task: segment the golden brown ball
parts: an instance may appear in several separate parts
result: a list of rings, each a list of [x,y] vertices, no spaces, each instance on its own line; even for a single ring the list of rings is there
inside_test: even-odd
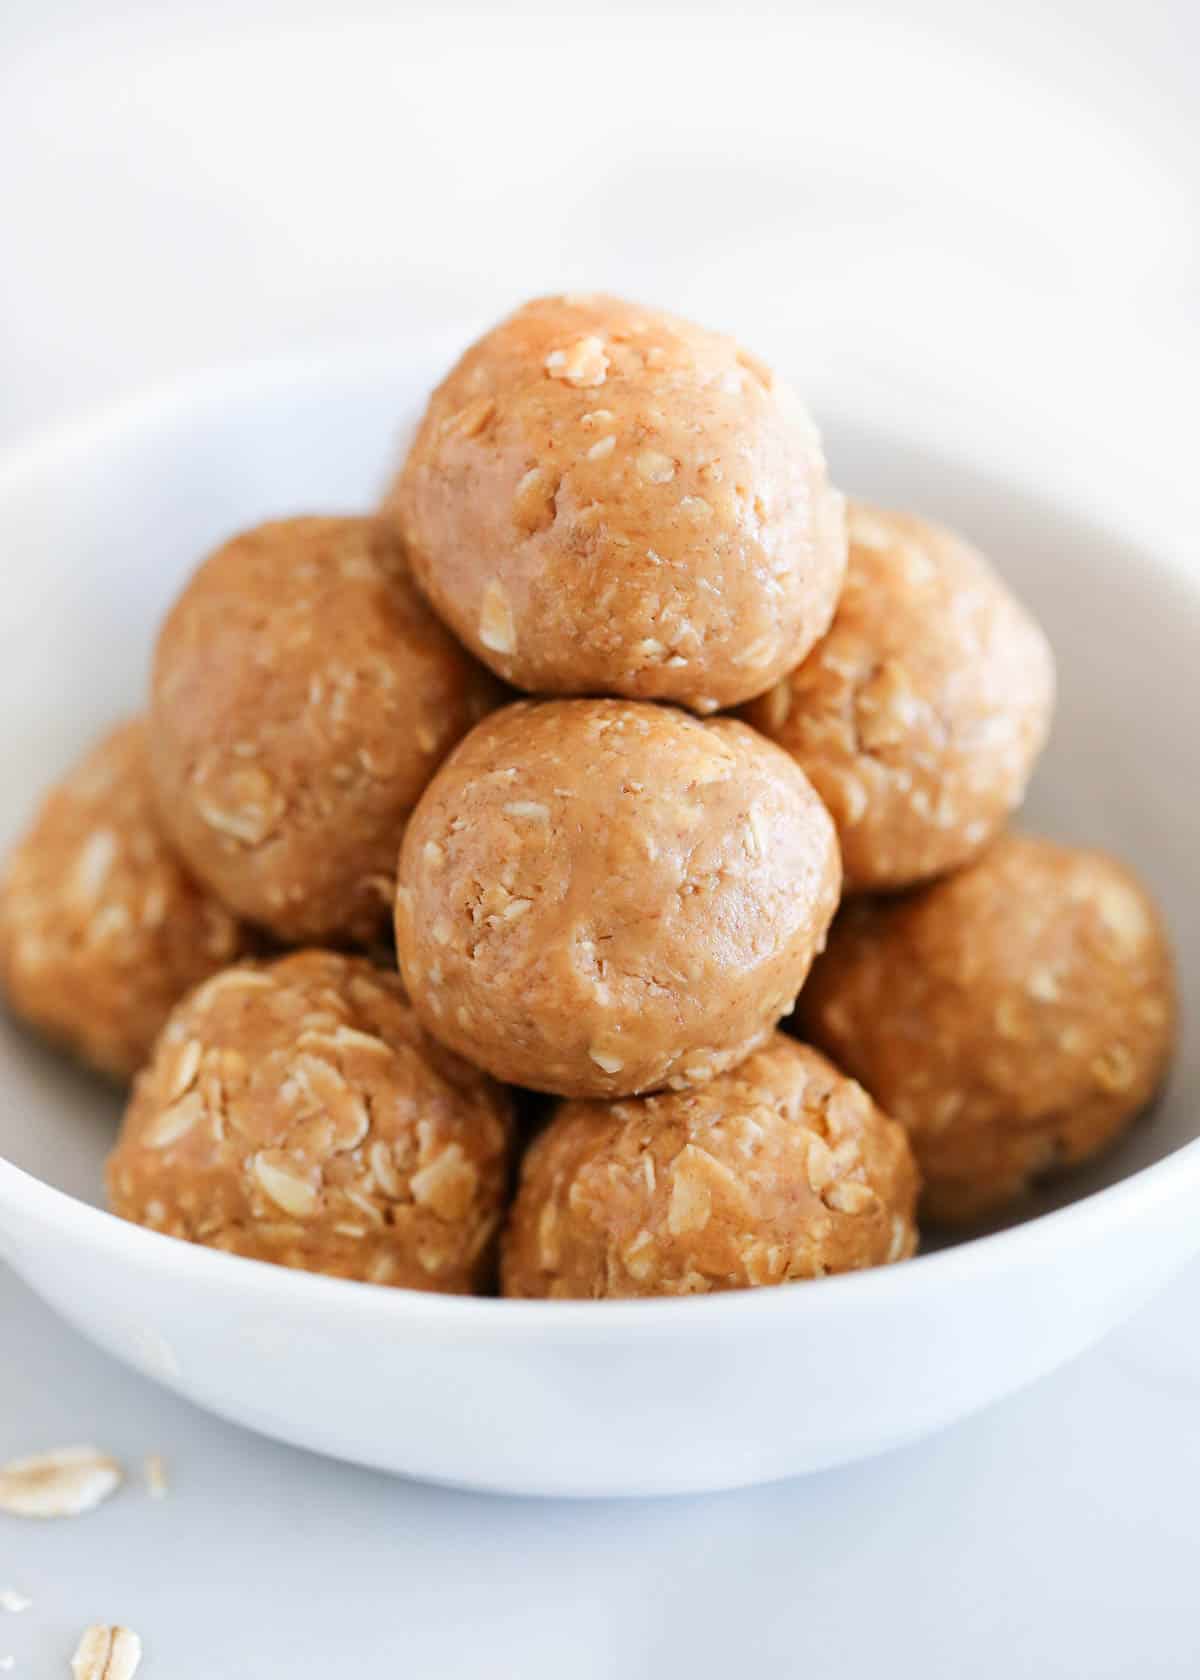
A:
[[[488,1281],[506,1184],[513,1118],[508,1093],[427,1038],[417,1023],[398,978],[359,958],[306,950],[265,966],[245,965],[223,971],[188,997],[171,1016],[152,1062],[138,1080],[107,1175],[111,1205],[122,1217],[195,1243],[328,1275],[440,1292],[467,1293]]]
[[[1087,1159],[1120,1135],[1146,1105],[1164,1077],[1175,1033],[1175,987],[1170,953],[1160,916],[1146,890],[1130,872],[1105,854],[1010,834],[964,871],[898,899],[854,902],[840,917],[799,1001],[797,1026],[867,1088],[910,1132],[924,1181],[923,1212],[935,1220],[959,1224],[999,1210],[1050,1169]]]
[[[442,617],[480,658],[516,686],[538,693],[615,695],[672,700],[704,713],[742,701],[768,688],[823,634],[830,622],[845,568],[843,501],[829,487],[818,433],[792,389],[731,340],[673,317],[607,296],[549,297],[530,302],[472,346],[435,392],[385,509],[404,532],[417,579]]]
[[[386,924],[394,891],[395,860],[407,815],[447,749],[500,697],[494,679],[453,641],[414,591],[400,545],[387,529],[368,519],[307,517],[267,523],[236,537],[204,561],[173,607],[159,638],[153,676],[150,749],[163,820],[192,869],[228,904],[286,942],[374,938]]]
[[[915,1252],[917,1173],[904,1129],[883,1115],[862,1090],[817,1053],[778,1034],[737,1068],[697,1090],[615,1102],[566,1102],[528,1151],[502,1245],[502,1291],[509,1296],[597,1297],[692,1294],[811,1278],[900,1260]]]
[[[957,535],[925,520],[851,504],[848,522],[850,553],[845,586],[830,633],[775,688],[745,708],[743,717],[791,752],[809,776],[836,820],[848,891],[897,889],[935,877],[968,861],[993,838],[1019,803],[1048,731],[1054,696],[1054,659],[1044,634],[979,552]]]
[[[153,801],[143,719],[121,723],[89,751],[50,792],[29,829],[13,848],[0,883],[0,980],[13,1012],[65,1046],[86,1063],[118,1079],[127,1080],[145,1063],[168,1013],[190,987],[233,960],[248,946],[247,933],[224,907],[184,869],[164,837]]]
[[[788,756],[739,722],[705,722],[670,708],[619,700],[520,702],[491,715],[466,737],[432,781],[410,822],[401,855],[396,922],[397,954],[417,1010],[430,1033],[505,1081],[562,1095],[607,1096],[703,1082],[739,1061],[764,1040],[791,1004],[823,939],[838,900],[840,873],[832,822],[803,774]]]

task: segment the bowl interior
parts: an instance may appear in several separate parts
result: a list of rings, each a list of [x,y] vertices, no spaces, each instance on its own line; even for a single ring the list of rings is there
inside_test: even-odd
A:
[[[43,789],[108,719],[139,706],[156,625],[183,577],[205,551],[238,527],[281,512],[366,509],[377,494],[438,365],[412,363],[213,380],[155,403],[141,405],[40,451],[0,478],[0,549],[5,557],[5,590],[0,606],[0,711],[9,718],[0,765],[0,846],[19,832]],[[830,405],[823,417],[835,479],[863,498],[918,510],[962,528],[987,551],[1042,620],[1057,650],[1060,691],[1055,727],[1023,821],[1056,837],[1109,847],[1136,865],[1160,897],[1177,945],[1185,1003],[1183,1044],[1169,1089],[1154,1111],[1119,1147],[1094,1165],[1041,1191],[1016,1215],[1021,1221],[1100,1189],[1190,1142],[1200,1129],[1200,1037],[1188,1003],[1200,993],[1200,903],[1192,886],[1200,851],[1200,806],[1190,773],[1200,639],[1200,584],[1126,539],[1114,537],[1071,511],[991,476],[968,458],[950,459],[921,444],[913,429],[877,430]],[[0,1152],[39,1178],[87,1202],[102,1202],[101,1169],[121,1106],[117,1094],[68,1065],[0,1013]]]

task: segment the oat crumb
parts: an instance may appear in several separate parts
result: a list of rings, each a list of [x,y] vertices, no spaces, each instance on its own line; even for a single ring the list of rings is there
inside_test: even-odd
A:
[[[164,1458],[158,1453],[150,1453],[145,1456],[143,1463],[144,1476],[150,1497],[161,1500],[166,1497],[169,1490]]]
[[[122,1626],[97,1624],[86,1629],[71,1660],[71,1669],[75,1680],[131,1680],[140,1664],[142,1655],[142,1641],[133,1630]]]
[[[110,1456],[91,1446],[57,1448],[45,1453],[11,1461],[0,1468],[0,1509],[13,1515],[46,1518],[78,1515],[92,1509],[115,1492],[123,1477],[122,1469]]]

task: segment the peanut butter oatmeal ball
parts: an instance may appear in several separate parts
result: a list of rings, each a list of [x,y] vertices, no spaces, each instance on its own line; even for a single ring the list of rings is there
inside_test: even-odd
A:
[[[819,435],[792,389],[728,338],[608,296],[545,297],[524,306],[471,347],[434,394],[385,509],[405,533],[416,578],[448,625],[496,672],[522,689],[553,694],[603,693],[675,701],[704,713],[735,704],[769,688],[828,628],[846,565],[842,498],[829,488]]]
[[[848,521],[850,553],[845,585],[829,635],[775,687],[745,708],[743,717],[788,750],[803,767],[835,818],[848,891],[895,889],[933,878],[968,861],[993,838],[1019,803],[1049,727],[1054,691],[1054,662],[1046,637],[977,550],[952,532],[917,518],[851,504]]]
[[[508,1093],[427,1038],[414,1017],[399,979],[358,958],[307,950],[266,966],[233,966],[205,983],[178,1007],[164,1030],[151,1065],[139,1077],[107,1175],[111,1205],[120,1216],[195,1243],[328,1275],[449,1293],[469,1293],[488,1279],[506,1183],[512,1120]]]
[[[817,1052],[777,1034],[737,1068],[697,1090],[616,1102],[566,1102],[527,1153],[517,1197],[502,1240],[502,1292],[510,1296],[583,1298],[689,1294],[766,1285],[874,1266],[910,1256],[916,1249],[917,1174],[904,1129],[881,1113],[858,1085],[843,1076]]]
[[[347,938],[368,943],[389,920],[399,841],[409,812],[445,752],[499,697],[498,684],[442,629],[411,584],[402,549],[393,534],[372,519],[307,517],[268,523],[236,537],[204,562],[180,596],[161,631],[153,675],[151,755],[163,819],[190,866],[226,903],[285,942]]]
[[[936,1222],[963,1223],[1001,1208],[1051,1168],[1085,1160],[1120,1135],[1155,1093],[1166,1071],[1174,1034],[1175,992],[1171,958],[1160,917],[1145,890],[1126,869],[1102,853],[1011,834],[961,873],[899,899],[856,902],[842,914],[800,1000],[798,1026],[866,1087],[910,1132],[924,1181],[923,1212]]]
[[[702,722],[678,710],[619,700],[520,702],[486,718],[451,754],[413,814],[401,854],[396,918],[397,954],[417,1011],[430,1032],[501,1079],[563,1096],[607,1096],[700,1083],[735,1065],[766,1039],[802,984],[836,907],[841,874],[832,822],[803,774],[788,756],[738,722]]]
[[[190,987],[230,962],[247,947],[246,935],[233,916],[187,874],[164,839],[153,802],[143,719],[136,719],[114,728],[53,788],[28,831],[11,852],[0,886],[0,979],[12,1011],[98,1069],[124,1081],[145,1063],[168,1013]]]

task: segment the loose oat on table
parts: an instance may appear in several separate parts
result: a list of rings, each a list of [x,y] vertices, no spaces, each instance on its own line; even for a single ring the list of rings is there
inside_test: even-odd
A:
[[[143,1463],[143,1469],[147,1490],[151,1498],[158,1500],[165,1498],[169,1490],[169,1486],[164,1458],[160,1453],[146,1454]]]
[[[357,958],[309,950],[267,965],[235,967],[211,979],[178,1008],[163,1031],[153,1061],[139,1078],[106,1174],[111,1205],[119,1215],[175,1236],[235,1253],[336,1276],[443,1292],[469,1292],[487,1282],[506,1184],[513,1125],[510,1095],[424,1034],[398,977]]]
[[[690,1294],[775,1284],[896,1261],[914,1253],[917,1176],[904,1130],[880,1112],[862,1089],[814,1051],[778,1034],[737,1068],[695,1090],[612,1102],[572,1101],[562,1104],[526,1153],[519,1190],[502,1241],[502,1291],[508,1296],[577,1298]]]
[[[825,632],[846,565],[842,498],[830,489],[818,434],[792,389],[728,338],[612,297],[549,297],[529,303],[471,347],[435,392],[383,513],[405,535],[417,580],[448,625],[496,672],[519,687],[543,694],[605,693],[674,700],[703,712],[734,704],[767,689]]]
[[[71,1660],[72,1680],[132,1680],[140,1664],[143,1652],[141,1639],[137,1633],[125,1626],[97,1624],[86,1629]]]
[[[848,891],[889,890],[927,880],[965,863],[993,838],[1020,801],[1049,726],[1054,690],[1053,656],[1043,633],[979,552],[953,532],[915,517],[851,503],[848,520],[850,551],[846,580],[831,630],[801,663],[740,715],[789,751],[809,775],[837,823]]]
[[[750,1054],[789,1010],[837,905],[840,875],[833,825],[804,775],[787,755],[736,721],[704,722],[672,708],[619,700],[521,702],[491,715],[459,745],[430,785],[411,820],[402,851],[396,916],[397,952],[417,1012],[432,1035],[508,1082],[563,1095],[609,1095],[706,1082]]]
[[[1172,961],[1161,918],[1144,886],[1107,854],[1010,834],[962,872],[898,899],[854,902],[843,911],[798,1003],[797,1029],[822,1047],[909,1130],[924,1180],[923,1214],[936,1221],[962,1223],[998,1210],[1050,1169],[1084,1160],[1118,1137],[1153,1097],[1164,1076],[1174,1040],[1176,1005]]]
[[[169,1011],[189,987],[236,958],[247,946],[247,935],[231,913],[189,875],[166,840],[153,802],[144,721],[135,718],[110,731],[53,787],[30,828],[11,853],[0,886],[0,983],[14,1012],[105,1073],[126,1080],[142,1066]]]
[[[64,1447],[10,1461],[0,1467],[0,1510],[13,1515],[42,1518],[75,1516],[90,1511],[114,1493],[123,1479],[123,1470],[116,1460],[96,1447],[82,1445]]]
[[[190,866],[231,906],[285,941],[375,937],[388,922],[398,846],[408,813],[445,752],[501,695],[495,680],[447,634],[412,586],[402,547],[384,527],[370,519],[309,517],[269,523],[236,537],[204,561],[175,604],[159,637],[152,684],[151,757],[164,821]]]

